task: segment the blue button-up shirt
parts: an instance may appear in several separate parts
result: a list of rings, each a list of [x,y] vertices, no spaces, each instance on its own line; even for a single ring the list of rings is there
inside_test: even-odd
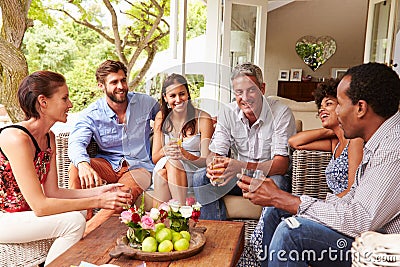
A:
[[[130,169],[139,168],[144,168],[151,172],[154,167],[151,159],[150,146],[150,121],[154,119],[159,110],[159,106],[156,100],[152,97],[144,94],[128,92],[128,104],[126,114],[126,124],[119,124],[117,115],[107,104],[105,97],[98,100],[90,105],[82,111],[69,137],[69,144],[68,155],[75,167],[81,162],[91,162],[86,149],[92,136],[100,148],[96,157],[106,159],[112,166],[116,172],[120,169],[125,160],[128,164]]]

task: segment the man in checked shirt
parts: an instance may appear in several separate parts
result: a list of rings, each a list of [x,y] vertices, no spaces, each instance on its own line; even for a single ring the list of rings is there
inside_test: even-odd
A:
[[[350,248],[355,237],[366,231],[377,231],[391,234],[400,232],[400,114],[399,110],[400,90],[400,78],[389,66],[377,63],[369,63],[350,68],[344,76],[337,89],[338,105],[336,111],[346,138],[362,138],[365,142],[363,159],[357,171],[355,181],[349,193],[341,198],[329,193],[324,201],[304,195],[295,196],[281,190],[269,179],[265,179],[261,184],[255,185],[255,180],[241,174],[237,185],[245,192],[242,196],[249,199],[255,204],[271,207],[266,209],[262,216],[264,222],[262,248],[258,256],[262,266],[351,266]]]

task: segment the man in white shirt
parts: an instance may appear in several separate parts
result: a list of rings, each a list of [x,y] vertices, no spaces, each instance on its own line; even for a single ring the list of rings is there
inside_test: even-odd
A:
[[[195,196],[202,205],[201,218],[206,219],[222,220],[226,219],[226,214],[224,204],[221,198],[226,194],[242,195],[242,190],[236,186],[236,174],[240,173],[242,168],[261,170],[266,176],[270,176],[280,188],[286,191],[290,191],[290,178],[286,175],[289,165],[288,138],[296,133],[294,116],[289,108],[278,101],[265,98],[265,84],[263,80],[261,69],[255,65],[248,62],[235,67],[231,76],[232,86],[236,101],[222,107],[219,113],[216,128],[210,146],[211,153],[208,158],[209,163],[206,171],[199,172],[194,175],[193,181]],[[225,157],[222,163],[212,168],[211,160],[214,155],[221,155]],[[228,157],[231,150],[237,155],[237,160]],[[218,179],[225,181],[217,186],[211,185]]]

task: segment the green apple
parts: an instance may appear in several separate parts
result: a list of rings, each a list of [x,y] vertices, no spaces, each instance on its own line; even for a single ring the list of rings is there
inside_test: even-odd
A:
[[[178,240],[174,243],[174,248],[176,251],[180,251],[187,250],[189,248],[189,244],[190,245],[188,240],[184,238],[182,238]]]
[[[174,247],[172,242],[169,240],[165,240],[161,242],[158,246],[158,251],[161,252],[168,252],[172,251]]]
[[[165,228],[165,224],[160,222],[160,223],[155,224],[155,232],[157,232],[162,229]]]
[[[142,251],[149,252],[156,252],[157,250],[157,246],[158,244],[155,238],[150,236],[144,239],[142,243]]]
[[[181,231],[180,233],[182,237],[188,241],[190,241],[191,237],[190,233],[187,231]]]
[[[176,232],[172,232],[172,243],[174,243],[178,240],[182,238],[182,235],[180,233]]]
[[[157,232],[156,233],[156,238],[157,242],[161,243],[162,241],[167,240],[172,240],[172,235],[171,230],[167,228],[164,228],[162,229]]]

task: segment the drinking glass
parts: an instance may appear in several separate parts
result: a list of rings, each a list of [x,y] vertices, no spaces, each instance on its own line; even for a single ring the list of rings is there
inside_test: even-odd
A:
[[[217,170],[224,171],[224,168],[214,168],[215,165],[220,163],[224,163],[225,159],[225,156],[213,156],[212,163],[211,162],[212,170]],[[219,185],[225,182],[225,179],[223,178],[217,178],[212,180],[212,183],[214,186]],[[214,174],[214,176],[220,176],[224,173],[220,173],[218,174]]]
[[[181,153],[180,148],[181,146],[182,148],[182,139],[180,134],[177,136],[170,136],[169,139],[169,144],[170,144],[172,149],[174,149],[171,152],[174,156],[179,157],[180,153]]]
[[[242,168],[241,170],[241,174],[257,179],[259,179],[263,176],[263,172],[262,170],[258,170]]]

